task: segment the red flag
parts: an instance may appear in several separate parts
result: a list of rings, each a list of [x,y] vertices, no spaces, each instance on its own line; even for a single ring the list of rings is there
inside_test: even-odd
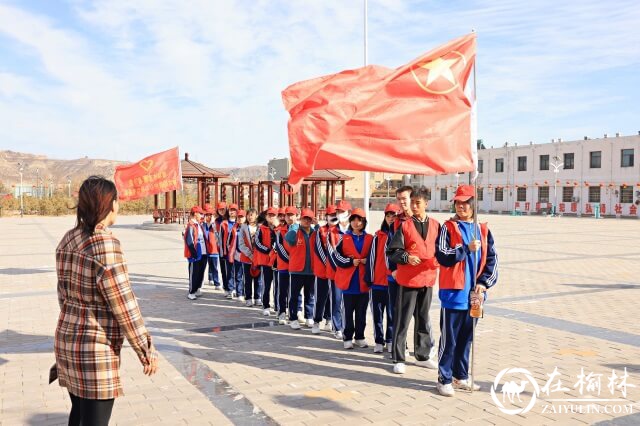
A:
[[[475,170],[475,145],[472,140],[471,125],[472,103],[465,93],[466,84],[475,61],[476,49],[476,36],[473,32],[439,47],[413,61],[394,70],[374,65],[296,83],[285,89],[282,94],[285,107],[290,114],[288,129],[291,160],[289,183],[295,188],[315,170],[327,168],[419,174],[437,174],[470,171]]]
[[[132,200],[159,193],[181,189],[182,185],[181,166],[178,146],[171,149],[149,156],[138,162],[133,164],[116,167],[114,178],[120,200]]]

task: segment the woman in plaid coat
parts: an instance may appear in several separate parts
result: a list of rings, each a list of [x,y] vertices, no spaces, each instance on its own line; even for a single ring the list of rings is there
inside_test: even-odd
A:
[[[108,425],[115,397],[124,395],[119,375],[120,353],[125,336],[141,361],[145,375],[153,375],[157,368],[157,354],[145,325],[129,281],[126,263],[119,242],[107,228],[114,223],[118,210],[117,192],[114,183],[101,177],[92,176],[83,182],[79,192],[76,227],[67,232],[56,249],[56,264],[58,280],[57,291],[61,310],[55,334],[54,346],[56,359],[56,367],[60,385],[67,388],[73,402],[68,425]]]

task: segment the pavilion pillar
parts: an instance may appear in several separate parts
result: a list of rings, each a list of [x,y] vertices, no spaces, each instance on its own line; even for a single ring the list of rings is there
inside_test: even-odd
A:
[[[342,183],[342,187],[341,200],[344,200],[345,198],[345,181],[340,182]]]
[[[158,208],[159,197],[158,194],[154,194],[154,210],[157,210]]]

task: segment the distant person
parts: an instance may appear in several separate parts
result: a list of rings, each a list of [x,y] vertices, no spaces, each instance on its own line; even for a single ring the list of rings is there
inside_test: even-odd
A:
[[[405,360],[406,337],[411,319],[414,318],[414,355],[416,359],[415,365],[437,370],[438,365],[435,359],[436,352],[429,314],[432,299],[433,287],[436,283],[438,263],[435,257],[435,242],[440,230],[440,225],[435,219],[428,217],[426,210],[428,203],[429,194],[425,188],[411,191],[411,217],[401,221],[388,246],[387,255],[398,267],[393,273],[398,284],[398,293],[394,311],[393,368],[394,373],[402,374],[406,371]]]
[[[204,231],[201,221],[203,211],[200,206],[193,206],[190,211],[190,217],[184,232],[184,255],[187,259],[188,263],[189,283],[189,292],[187,296],[191,301],[201,296],[201,289],[204,278],[204,275],[207,263],[207,255]]]
[[[227,279],[226,283],[225,294],[228,299],[233,299],[237,296],[235,279],[233,267],[235,248],[233,244],[235,240],[232,232],[237,220],[238,204],[233,203],[228,206],[227,214],[221,225],[221,234],[223,253],[222,251],[223,260],[225,264],[226,275]]]
[[[335,276],[337,267],[333,261],[333,257],[332,253],[340,237],[340,235],[346,233],[349,228],[349,219],[352,206],[348,201],[340,200],[336,206],[334,215],[328,215],[328,222],[330,226],[327,236],[327,250],[329,254],[327,265],[327,275],[331,285],[331,312],[334,335],[336,339],[343,340],[343,332],[344,328],[343,319],[343,302],[342,291],[335,283]]]
[[[252,267],[254,259],[254,252],[255,238],[258,228],[257,220],[258,214],[256,209],[251,208],[247,210],[246,222],[241,226],[238,232],[237,242],[240,253],[240,261],[243,267],[244,285],[244,293],[246,301],[246,306],[250,307],[258,304],[260,296],[260,288],[259,273],[253,272],[256,270]]]
[[[438,237],[436,256],[440,264],[439,287],[439,296],[441,304],[440,326],[441,334],[439,354],[439,369],[437,389],[442,396],[455,396],[455,389],[471,390],[471,382],[469,378],[469,355],[472,342],[474,319],[470,315],[471,304],[481,304],[486,296],[485,292],[496,284],[498,276],[498,260],[493,237],[486,223],[480,223],[478,227],[474,227],[474,186],[462,185],[457,188],[454,198],[455,216],[443,224]],[[474,384],[474,390],[480,390],[479,386]],[[476,283],[474,288],[474,272],[476,276]]]
[[[210,204],[205,204],[203,228],[207,252],[208,278],[209,285],[213,285],[215,289],[221,286],[218,272],[219,258],[219,248],[218,235],[213,217],[214,211]]]
[[[273,278],[273,266],[275,262],[276,254],[274,250],[275,242],[275,228],[278,224],[278,209],[274,207],[269,207],[265,212],[265,222],[259,226],[255,236],[254,249],[254,265],[260,268],[262,284],[262,292],[263,316],[269,316],[271,308],[271,298]],[[273,305],[275,308],[275,300]]]
[[[285,222],[280,225],[275,231],[275,249],[277,256],[276,263],[278,274],[278,284],[279,288],[278,295],[278,323],[283,325],[287,323],[287,317],[286,313],[288,308],[288,303],[290,295],[290,278],[289,269],[290,247],[285,240],[285,236],[290,226],[297,223],[298,212],[296,207],[292,206],[285,207]]]
[[[234,261],[232,267],[232,274],[234,278],[236,296],[236,300],[241,303],[245,303],[244,278],[244,268],[242,262],[242,254],[239,247],[239,235],[241,227],[246,223],[246,211],[240,208],[237,212],[237,219],[236,223],[232,229],[231,238],[233,241],[231,245],[234,247]]]
[[[109,423],[115,398],[123,395],[119,372],[120,354],[125,336],[143,366],[144,374],[151,376],[158,370],[158,355],[146,328],[136,299],[130,284],[126,263],[119,241],[108,229],[116,220],[119,208],[117,191],[113,182],[101,177],[93,176],[83,181],[78,194],[77,219],[76,226],[65,234],[56,249],[57,289],[60,313],[55,333],[54,347],[57,373],[60,386],[66,387],[70,395],[72,405],[68,425],[81,425],[103,426]]]
[[[328,258],[329,254],[327,248],[327,236],[330,231],[329,219],[332,214],[335,218],[335,206],[328,205],[325,214],[327,222],[324,226],[318,226],[315,231],[314,246],[312,251],[313,255],[313,265],[314,275],[316,276],[315,293],[314,322],[312,329],[313,335],[321,333],[320,324],[323,319],[325,320],[325,330],[332,331],[331,308],[331,285],[327,268],[329,262]]]
[[[222,223],[226,220],[227,214],[227,206],[226,202],[218,202],[216,206],[215,222],[215,228],[217,235],[218,244],[219,260],[220,272],[222,280],[222,286],[214,286],[214,291],[219,291],[223,289],[226,291],[228,288],[228,283],[226,267],[226,263],[224,257],[222,229]]]

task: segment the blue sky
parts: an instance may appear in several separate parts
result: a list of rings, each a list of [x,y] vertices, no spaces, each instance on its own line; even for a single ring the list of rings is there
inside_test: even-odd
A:
[[[100,1],[0,0],[0,148],[70,159],[84,156],[134,161],[159,150],[178,145],[193,158],[214,167],[265,165],[269,158],[288,156],[286,125],[288,117],[282,105],[280,91],[294,82],[363,65],[363,0],[176,0],[110,0]],[[427,1],[369,0],[369,63],[396,68],[438,45],[475,29],[478,34],[477,79],[478,101],[478,134],[490,147],[509,142],[548,142],[551,138],[580,139],[584,136],[600,137],[605,133],[636,134],[640,129],[640,32],[640,5],[635,1]]]

